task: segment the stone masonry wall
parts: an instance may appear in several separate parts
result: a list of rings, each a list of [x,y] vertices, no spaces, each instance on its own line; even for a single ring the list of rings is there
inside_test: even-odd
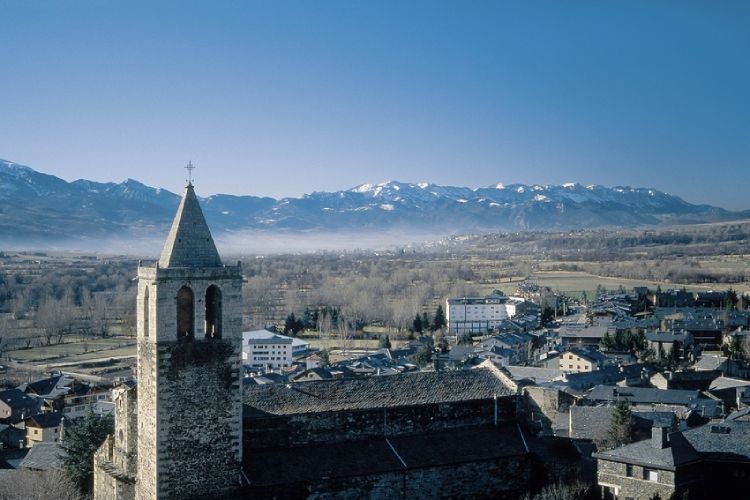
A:
[[[114,438],[110,435],[105,440],[98,450],[94,453],[94,499],[99,500],[132,500],[135,494],[134,485],[135,478],[126,474],[118,467],[114,463]]]
[[[365,410],[338,411],[282,416],[270,416],[249,418],[244,421],[244,445],[247,450],[257,448],[299,445],[313,443],[336,442],[364,439],[370,437],[431,432],[463,427],[486,425],[494,423],[495,409],[495,401],[491,399]],[[506,421],[515,419],[516,395],[497,398],[497,409],[498,421]]]
[[[658,482],[643,479],[643,467],[636,465],[632,465],[632,477],[626,477],[626,464],[598,459],[598,484],[604,486],[615,486],[619,488],[618,498],[650,499],[657,494],[662,498],[668,498],[675,492],[674,479],[674,472],[665,470],[658,470]]]
[[[574,402],[574,397],[557,389],[532,386],[523,387],[523,406],[525,417],[529,423],[536,427],[544,435],[549,435],[553,434],[553,426],[559,414],[569,412],[569,408]]]
[[[239,397],[239,348],[219,340],[208,340],[160,345],[156,348],[158,361],[157,384],[161,386],[154,426],[156,443],[147,444],[142,442],[141,447],[152,446],[157,450],[158,465],[156,494],[161,498],[189,498],[237,487],[239,483],[241,456],[241,405]],[[153,351],[153,344],[143,347]]]
[[[206,268],[174,268],[140,267],[138,271],[138,454],[136,498],[143,500],[195,497],[234,488],[238,485],[242,455],[242,410],[239,378],[241,349],[241,271],[238,265]],[[194,341],[180,340],[177,335],[177,291],[184,286],[190,287],[194,296]],[[221,338],[205,339],[205,291],[213,285],[221,290]]]
[[[364,498],[372,500],[384,500],[410,498],[461,499],[515,499],[528,490],[531,478],[531,459],[529,455],[525,455],[437,467],[417,468],[367,475],[324,479],[310,485],[289,484],[281,488],[277,486],[271,488],[251,487],[243,491],[247,498],[303,498],[318,500],[358,500]]]

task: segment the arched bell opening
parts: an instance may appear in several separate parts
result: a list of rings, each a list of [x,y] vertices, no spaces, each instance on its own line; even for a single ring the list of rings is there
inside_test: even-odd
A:
[[[210,285],[206,291],[205,300],[205,334],[206,338],[221,338],[222,330],[222,297],[221,290],[215,285]]]
[[[194,340],[194,295],[192,290],[188,286],[184,286],[177,292],[176,302],[177,324],[177,336],[179,340]]]

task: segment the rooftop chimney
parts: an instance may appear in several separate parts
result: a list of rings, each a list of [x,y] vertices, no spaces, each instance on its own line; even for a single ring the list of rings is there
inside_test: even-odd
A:
[[[668,427],[661,427],[653,426],[652,429],[652,447],[656,449],[665,449],[668,445]]]

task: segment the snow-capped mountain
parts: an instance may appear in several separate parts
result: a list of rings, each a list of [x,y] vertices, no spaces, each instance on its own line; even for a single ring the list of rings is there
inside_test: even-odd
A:
[[[731,212],[711,206],[690,204],[678,197],[654,189],[573,184],[553,185],[498,184],[481,188],[443,186],[427,183],[416,184],[391,181],[377,184],[363,184],[344,191],[311,193],[298,198],[273,199],[250,196],[213,195],[202,199],[204,211],[215,233],[254,230],[295,232],[315,230],[323,232],[398,229],[417,229],[423,233],[432,231],[437,236],[483,231],[550,230],[609,227],[633,227],[663,223],[703,222],[744,218],[750,216],[749,212]],[[86,240],[114,235],[125,237],[159,235],[167,231],[180,197],[166,190],[150,187],[131,179],[118,183],[101,183],[84,180],[69,182],[8,161],[0,160],[0,243],[16,240],[45,241],[68,239]]]

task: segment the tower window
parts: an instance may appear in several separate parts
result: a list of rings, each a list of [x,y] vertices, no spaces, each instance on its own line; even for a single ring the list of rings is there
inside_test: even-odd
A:
[[[206,338],[221,338],[222,330],[222,295],[220,289],[215,285],[210,285],[206,291],[205,302],[205,334]]]
[[[177,335],[178,339],[192,340],[194,337],[194,295],[192,291],[189,287],[185,286],[178,291],[176,299],[177,313]]]

